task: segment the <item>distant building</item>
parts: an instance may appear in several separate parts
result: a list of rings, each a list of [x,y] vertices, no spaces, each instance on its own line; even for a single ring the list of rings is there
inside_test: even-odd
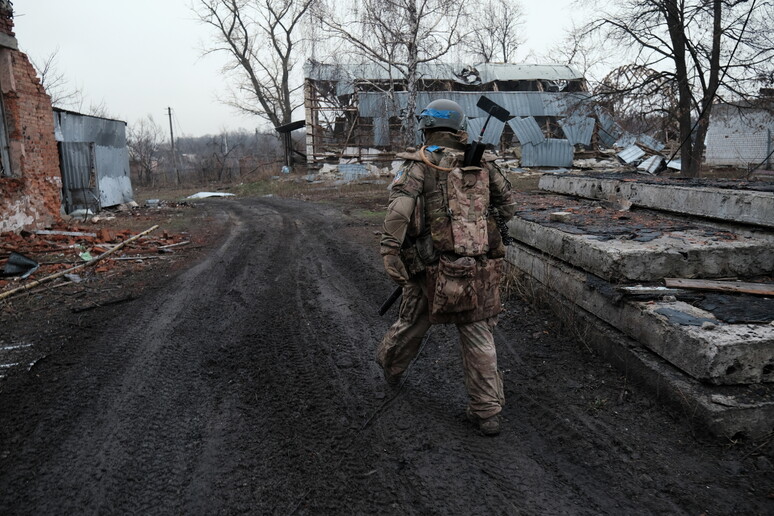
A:
[[[472,138],[478,136],[486,118],[485,113],[475,106],[482,93],[510,112],[513,118],[506,123],[491,119],[482,140],[505,152],[514,144],[521,146],[522,160],[526,159],[530,166],[570,166],[575,146],[589,147],[597,130],[596,117],[584,77],[567,65],[545,65],[493,64],[489,63],[471,66],[458,64],[425,64],[419,68],[417,114],[432,100],[443,98],[454,100],[462,106],[469,118],[468,132]],[[391,74],[384,68],[374,65],[330,65],[309,61],[305,66],[305,100],[307,143],[307,160],[310,164],[346,159],[362,161],[391,159],[404,139],[402,121],[408,98],[405,82],[396,70]]]
[[[58,219],[60,215],[62,186],[51,102],[26,55],[19,51],[13,28],[13,11],[10,2],[0,0],[0,232],[45,227]]]

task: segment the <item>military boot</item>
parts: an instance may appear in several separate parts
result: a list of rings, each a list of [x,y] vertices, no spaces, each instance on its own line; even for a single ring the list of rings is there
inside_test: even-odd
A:
[[[383,369],[383,374],[385,381],[389,387],[394,388],[398,387],[400,385],[402,374],[390,374],[387,369]]]
[[[482,418],[472,412],[469,406],[466,410],[466,416],[469,421],[475,424],[478,424],[479,430],[484,436],[495,436],[499,434],[501,429],[500,426],[500,419],[499,414],[496,414],[487,418]]]

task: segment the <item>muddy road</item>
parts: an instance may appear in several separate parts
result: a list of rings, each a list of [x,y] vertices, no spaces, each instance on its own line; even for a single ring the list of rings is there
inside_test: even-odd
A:
[[[0,514],[523,514],[771,514],[774,510],[771,441],[737,442],[696,437],[689,418],[671,413],[555,324],[549,314],[511,297],[495,334],[507,397],[501,436],[485,438],[463,417],[466,400],[455,328],[434,327],[399,391],[386,388],[374,358],[375,346],[396,313],[379,318],[375,311],[393,287],[381,270],[375,225],[352,217],[332,205],[268,198],[206,204],[229,218],[221,238],[202,259],[131,302],[96,310],[68,327],[67,343],[30,369],[5,379],[0,394]],[[44,313],[30,315],[30,324],[43,324]]]

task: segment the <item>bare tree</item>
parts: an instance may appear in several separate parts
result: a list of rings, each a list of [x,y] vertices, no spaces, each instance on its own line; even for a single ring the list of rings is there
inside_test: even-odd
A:
[[[348,42],[359,55],[383,68],[390,77],[404,81],[407,94],[407,106],[403,118],[406,130],[405,134],[412,139],[416,129],[416,121],[414,115],[416,111],[417,86],[420,79],[419,68],[421,64],[436,61],[462,42],[465,35],[459,28],[464,19],[467,3],[461,0],[363,0],[355,2],[343,2],[330,0],[317,11],[317,18],[325,31]]]
[[[297,85],[292,84],[292,75],[297,63],[297,48],[303,40],[300,34],[301,24],[316,0],[199,0],[195,10],[200,20],[214,29],[216,43],[210,52],[225,52],[232,58],[227,70],[237,75],[236,94],[229,103],[240,110],[263,118],[276,127],[291,122],[292,112],[303,103],[297,94],[302,85],[300,80]]]
[[[77,108],[83,103],[83,95],[80,88],[74,87],[60,68],[58,62],[59,48],[57,48],[41,60],[34,59],[30,56],[30,61],[38,74],[42,85],[50,97],[53,106],[61,108]]]
[[[681,172],[687,177],[698,176],[703,154],[708,123],[713,104],[719,100],[728,101],[750,96],[757,81],[771,70],[774,53],[772,42],[772,4],[764,0],[627,0],[606,11],[588,27],[590,31],[601,31],[618,50],[631,49],[634,64],[645,69],[659,70],[657,76],[649,75],[645,86],[658,78],[672,82],[677,88],[677,115],[680,137]]]
[[[589,34],[586,27],[578,27],[573,23],[572,27],[565,35],[561,42],[549,50],[546,55],[538,57],[540,62],[553,62],[570,66],[577,70],[591,83],[601,82],[601,78],[595,75],[602,69],[601,74],[605,74],[609,69],[608,62],[610,54],[599,41],[597,41],[594,34]]]
[[[483,0],[476,3],[478,15],[470,17],[471,29],[466,41],[467,50],[474,58],[484,63],[499,62],[507,63],[514,59],[516,50],[525,42],[520,33],[525,24],[525,15],[523,5],[517,0]]]
[[[131,161],[137,164],[140,183],[146,185],[152,185],[154,182],[154,172],[157,170],[161,153],[161,145],[165,138],[162,128],[155,121],[150,114],[130,126],[127,135],[127,143]]]
[[[658,71],[633,65],[625,65],[612,70],[598,85],[595,92],[602,103],[626,131],[633,133],[658,133],[664,140],[679,138],[677,109],[678,101],[677,85]]]

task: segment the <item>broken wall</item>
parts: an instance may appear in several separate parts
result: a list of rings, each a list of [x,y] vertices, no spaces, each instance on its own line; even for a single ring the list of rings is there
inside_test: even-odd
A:
[[[59,218],[61,203],[61,179],[57,146],[54,136],[54,125],[51,101],[40,82],[35,71],[26,55],[18,50],[13,30],[12,11],[0,9],[0,88],[4,118],[5,140],[0,143],[7,151],[10,163],[0,171],[0,232],[47,226]]]

